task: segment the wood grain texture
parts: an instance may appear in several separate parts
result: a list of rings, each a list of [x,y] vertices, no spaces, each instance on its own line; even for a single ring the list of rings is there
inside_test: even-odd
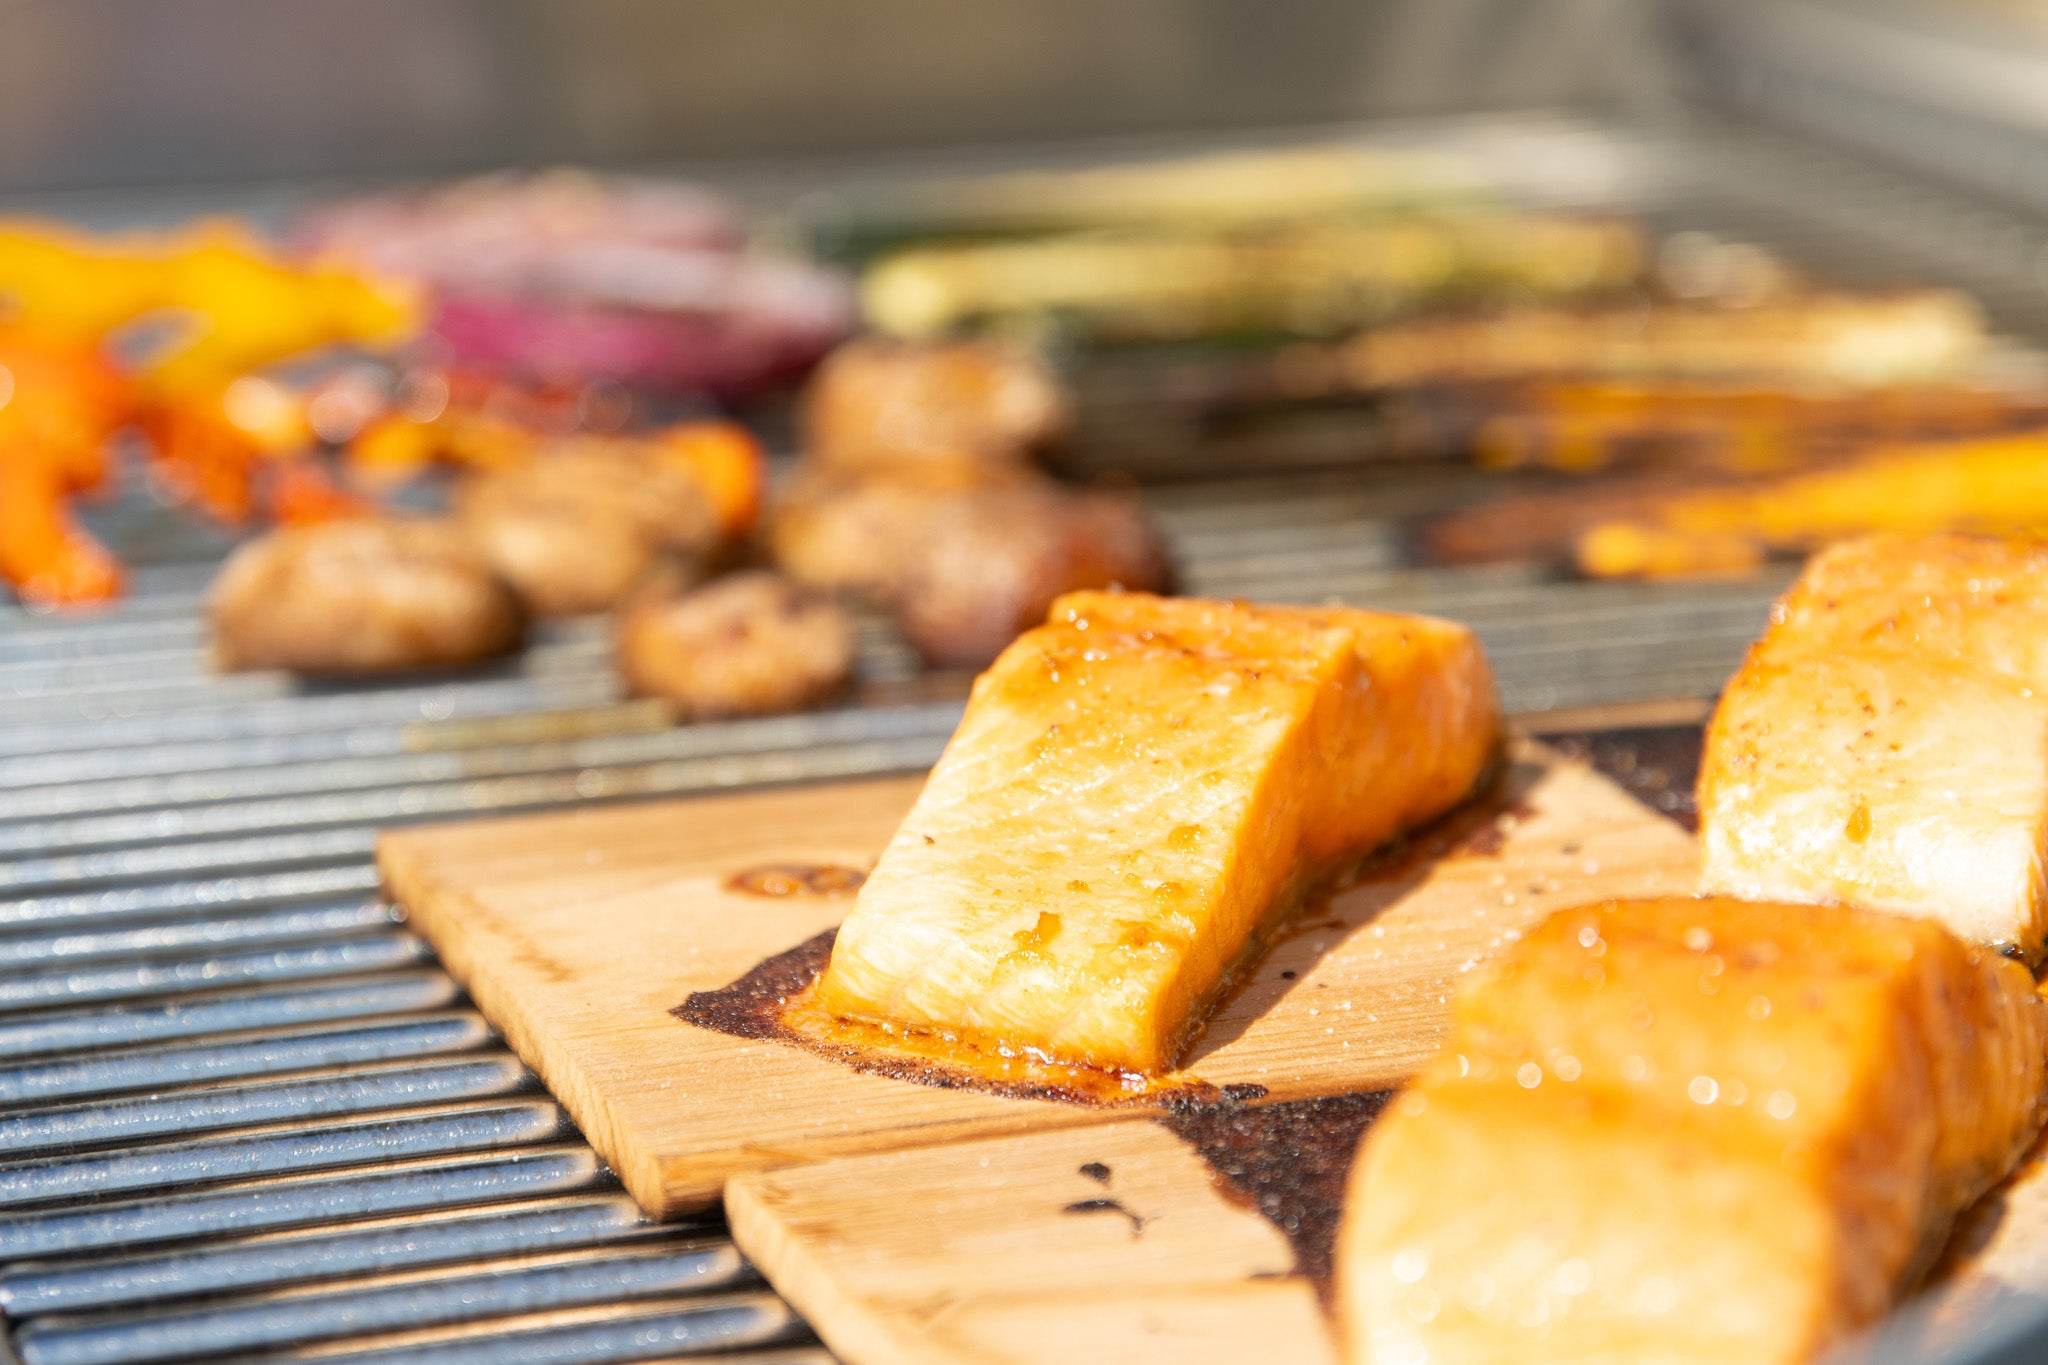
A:
[[[693,991],[717,988],[837,922],[847,901],[756,899],[724,890],[729,874],[767,862],[839,862],[868,867],[915,797],[918,778],[875,780],[390,833],[378,850],[387,887],[514,1049],[543,1077],[642,1205],[658,1217],[707,1206],[733,1174],[806,1161],[1116,1121],[1128,1112],[933,1088],[851,1070],[794,1047],[702,1031],[666,1013]],[[1584,767],[1525,742],[1495,798],[1419,838],[1417,851],[1312,912],[1220,1010],[1187,1061],[1187,1073],[1218,1085],[1257,1083],[1277,1098],[1377,1089],[1400,1080],[1436,1049],[1451,978],[1553,908],[1618,894],[1689,893],[1697,866],[1691,839]]]
[[[1144,1118],[1085,1128],[882,1154],[739,1176],[727,1187],[727,1213],[740,1246],[848,1365],[929,1365],[966,1360],[1035,1365],[1080,1361],[1277,1362],[1323,1365],[1335,1356],[1316,1297],[1307,1280],[1290,1275],[1293,1253],[1273,1225],[1219,1190],[1203,1160],[1164,1128]],[[1141,1227],[1114,1211],[1065,1212],[1071,1205],[1107,1198],[1143,1221]],[[1109,1168],[1104,1182],[1080,1172],[1090,1162]]]
[[[727,1216],[740,1247],[848,1365],[931,1365],[970,1358],[1008,1365],[1068,1365],[1078,1360],[1266,1361],[1334,1365],[1335,1344],[1308,1280],[1287,1273],[1293,1263],[1285,1238],[1225,1189],[1205,1163],[1157,1122],[1131,1118],[1110,1125],[833,1161],[738,1176],[726,1188]],[[1918,1343],[1928,1358],[1963,1346],[2000,1306],[2034,1303],[2048,1290],[2048,1142],[2005,1184],[1961,1221],[1944,1271],[1889,1329],[1897,1339]],[[1074,1202],[1111,1197],[1143,1221],[1141,1233],[1113,1213],[1065,1213]],[[1110,1168],[1106,1184],[1080,1173],[1087,1162]]]

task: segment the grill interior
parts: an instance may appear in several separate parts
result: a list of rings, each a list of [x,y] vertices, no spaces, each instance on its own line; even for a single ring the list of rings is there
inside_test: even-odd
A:
[[[718,1223],[648,1225],[533,1076],[505,1048],[376,887],[373,831],[392,825],[917,768],[933,760],[958,717],[965,677],[924,674],[879,620],[862,627],[862,687],[852,703],[814,714],[672,728],[656,707],[620,697],[600,622],[551,626],[518,661],[481,673],[345,687],[209,672],[198,605],[223,543],[179,516],[140,500],[98,512],[96,522],[136,568],[134,596],[109,614],[66,621],[0,608],[0,1298],[15,1355],[32,1365],[203,1358],[597,1362],[737,1351],[758,1362],[825,1360],[801,1323],[740,1259]],[[1287,601],[1339,600],[1455,616],[1473,623],[1493,656],[1510,711],[1711,695],[1735,665],[1785,575],[1701,587],[1566,581],[1523,568],[1409,568],[1404,527],[1414,514],[1471,497],[1482,476],[1445,468],[1340,465],[1161,483],[1147,489],[1195,593]],[[1655,135],[1573,123],[1555,127],[1553,199],[1585,198],[1585,164],[1607,167],[1597,194],[1672,227],[1702,227],[1759,242],[1848,284],[1920,278],[1977,289],[2004,328],[2048,340],[2042,227],[1779,137],[1724,124]]]

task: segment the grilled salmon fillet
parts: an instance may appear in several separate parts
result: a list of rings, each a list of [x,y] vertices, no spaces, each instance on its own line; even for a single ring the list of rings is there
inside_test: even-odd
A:
[[[1367,1135],[1351,1178],[1339,1247],[1338,1307],[1350,1361],[1365,1362],[1791,1362],[1805,1360],[1880,1314],[1923,1270],[1958,1212],[2004,1174],[2039,1129],[2048,1013],[2025,969],[1932,923],[1848,907],[1750,903],[1717,898],[1613,902],[1557,914],[1461,986],[1445,1052]]]
[[[1707,733],[1699,786],[1704,891],[1760,899],[1837,901],[1935,918],[1966,939],[2008,948],[2038,962],[2048,923],[2042,857],[2048,834],[2048,547],[2038,542],[1934,536],[1869,538],[1821,553],[1774,610],[1771,624],[1725,691]]]
[[[1349,860],[1465,798],[1486,768],[1498,742],[1492,675],[1475,637],[1462,626],[1429,618],[1338,608],[1281,608],[1115,593],[1074,593],[1057,600],[1046,623],[1020,636],[977,681],[962,723],[840,929],[816,1002],[836,1016],[980,1048],[1138,1074],[1170,1069],[1207,1005],[1293,902]]]

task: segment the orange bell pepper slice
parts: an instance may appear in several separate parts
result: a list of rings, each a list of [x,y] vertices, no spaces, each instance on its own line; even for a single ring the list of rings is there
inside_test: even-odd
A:
[[[751,536],[759,520],[766,493],[766,461],[759,443],[746,428],[731,422],[703,421],[678,424],[656,434],[655,439],[663,456],[680,464],[698,480],[711,502],[725,540],[737,543]]]

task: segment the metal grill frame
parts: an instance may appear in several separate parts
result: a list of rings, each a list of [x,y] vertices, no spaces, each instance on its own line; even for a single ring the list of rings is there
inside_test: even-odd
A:
[[[184,1359],[605,1362],[708,1355],[813,1365],[826,1358],[794,1315],[744,1264],[716,1221],[647,1224],[536,1079],[513,1057],[376,887],[372,831],[388,825],[920,768],[933,760],[957,719],[963,679],[926,679],[883,625],[865,624],[857,702],[809,715],[672,728],[657,707],[621,699],[595,622],[550,626],[522,658],[482,673],[343,688],[305,686],[278,675],[214,676],[205,665],[197,605],[219,544],[205,536],[149,532],[160,514],[128,507],[112,518],[168,557],[139,568],[134,599],[105,616],[67,622],[0,607],[0,1302],[10,1351],[28,1365]],[[1149,489],[1195,592],[1283,601],[1342,600],[1449,615],[1473,622],[1494,657],[1509,709],[1528,712],[1714,693],[1758,629],[1782,578],[1691,587],[1563,582],[1526,569],[1404,569],[1400,520],[1428,499],[1428,473],[1326,469]],[[1998,295],[2007,326],[2048,338],[2033,246],[1958,260],[1949,226],[1981,211],[1804,144],[1713,124],[1669,134],[1559,121],[1537,137],[1572,152],[1554,181],[1521,166],[1532,197],[1609,203],[1767,243],[1851,281],[1918,275]],[[1484,122],[1394,132],[1396,141],[1528,145]],[[2048,231],[2018,222],[1991,234]]]

